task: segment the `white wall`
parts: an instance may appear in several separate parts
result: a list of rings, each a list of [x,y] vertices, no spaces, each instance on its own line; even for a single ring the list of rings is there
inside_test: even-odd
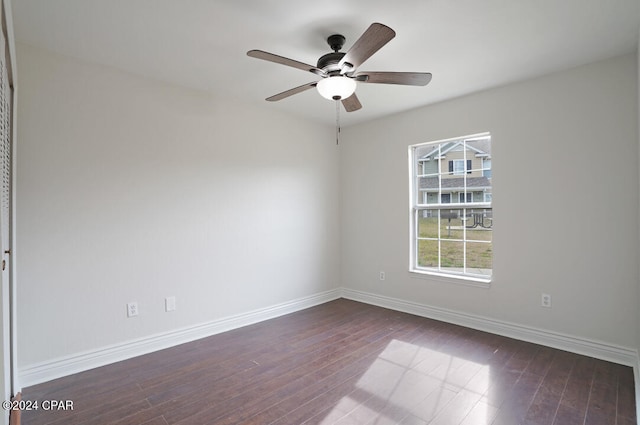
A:
[[[272,112],[267,106],[258,109],[219,100],[206,94],[134,76],[113,69],[81,62],[23,45],[17,45],[21,85],[18,116],[18,266],[20,270],[18,323],[20,367],[209,321],[316,294],[339,286],[339,262],[338,153],[331,129]],[[140,316],[127,320],[125,304],[130,301],[139,302]],[[164,313],[164,298],[168,295],[177,297],[177,311]]]
[[[638,345],[638,225],[639,221],[637,71],[636,54],[632,54],[434,105],[344,130],[341,149],[342,285],[348,288],[635,349]],[[493,144],[494,256],[494,279],[489,289],[458,285],[441,278],[414,278],[408,273],[409,215],[407,145],[475,133],[491,131]],[[540,308],[541,292],[552,294],[553,309]],[[386,281],[377,278],[380,270],[386,271]],[[439,84],[435,74],[432,84]]]

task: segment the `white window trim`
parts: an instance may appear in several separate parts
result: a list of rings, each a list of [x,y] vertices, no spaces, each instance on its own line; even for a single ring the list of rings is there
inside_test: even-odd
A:
[[[419,239],[416,237],[417,223],[416,221],[420,211],[427,210],[440,210],[439,204],[424,204],[418,203],[417,179],[423,175],[416,170],[417,163],[414,159],[413,151],[418,146],[426,144],[427,143],[419,143],[409,146],[408,151],[409,170],[410,192],[409,208],[410,238],[411,239],[409,273],[415,277],[433,277],[440,278],[447,282],[460,283],[466,285],[484,287],[489,287],[494,275],[493,270],[491,276],[477,275],[470,273],[460,273],[451,271],[447,271],[419,268],[416,263]],[[472,202],[470,203],[454,203],[446,204],[446,209],[453,209],[492,208],[492,202]],[[429,142],[429,144],[442,144],[459,140],[473,141],[471,139],[476,139],[490,138],[490,132],[471,135]],[[439,179],[439,193],[442,194],[441,179]],[[463,175],[466,183],[466,171]],[[465,167],[466,165],[466,151],[465,153]],[[466,240],[466,231],[464,237]]]

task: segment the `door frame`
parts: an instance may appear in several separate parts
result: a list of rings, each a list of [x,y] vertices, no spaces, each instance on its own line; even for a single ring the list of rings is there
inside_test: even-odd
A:
[[[9,79],[9,84],[12,89],[10,99],[11,121],[11,164],[10,187],[9,234],[9,241],[10,253],[7,258],[9,269],[9,302],[3,302],[2,308],[9,308],[9,323],[10,343],[9,347],[3,347],[4,354],[9,356],[10,360],[9,373],[10,390],[13,396],[20,392],[21,388],[18,376],[17,324],[16,248],[15,241],[16,223],[16,198],[17,186],[16,177],[17,155],[17,94],[16,53],[11,0],[1,0],[2,12],[2,29],[8,51],[6,55],[6,63]]]

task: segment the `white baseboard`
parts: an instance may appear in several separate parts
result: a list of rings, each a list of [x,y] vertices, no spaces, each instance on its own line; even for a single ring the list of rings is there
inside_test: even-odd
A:
[[[341,294],[340,289],[336,289],[249,312],[227,317],[206,323],[134,340],[106,347],[27,366],[18,371],[20,387],[26,387],[131,358],[188,342],[291,313],[340,298]]]
[[[638,354],[637,350],[592,340],[493,319],[407,301],[375,294],[350,289],[342,288],[342,297],[348,299],[412,314],[487,332],[534,343],[616,363],[634,367],[636,371],[636,386],[638,389]]]
[[[346,288],[341,288],[320,293],[261,309],[220,319],[210,322],[81,353],[31,365],[19,370],[19,382],[21,387],[26,387],[167,348],[266,320],[301,310],[340,298],[344,298],[463,326],[605,360],[634,367],[636,390],[636,400],[640,411],[640,363],[637,350],[582,338],[483,317]]]

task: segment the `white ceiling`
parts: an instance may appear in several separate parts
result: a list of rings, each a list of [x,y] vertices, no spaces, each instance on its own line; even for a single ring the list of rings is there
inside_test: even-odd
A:
[[[350,125],[450,98],[633,51],[637,47],[640,22],[640,0],[375,0],[72,0],[12,0],[15,37],[20,42],[156,79],[210,92],[214,95],[284,111],[329,124],[335,123],[335,105],[312,90],[275,102],[264,102],[266,97],[317,79],[313,74],[245,56],[249,49],[260,49],[313,65],[321,55],[330,51],[324,39],[335,32],[347,37],[345,51],[373,21],[383,23],[396,30],[397,36],[358,69],[369,71],[409,71],[434,73],[432,82],[426,88],[358,83],[357,93],[364,107],[359,111],[341,114],[342,126]]]

